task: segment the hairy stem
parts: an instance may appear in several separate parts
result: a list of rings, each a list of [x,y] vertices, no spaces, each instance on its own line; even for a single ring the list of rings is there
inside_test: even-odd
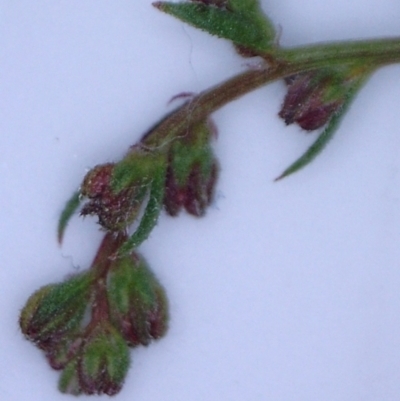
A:
[[[91,269],[94,269],[96,278],[93,287],[93,292],[94,300],[92,306],[92,317],[90,325],[90,328],[95,326],[100,321],[107,320],[109,317],[109,308],[106,290],[106,286],[107,274],[112,264],[111,256],[115,254],[121,245],[126,241],[127,237],[125,234],[121,233],[116,234],[107,232],[105,235],[100,245],[91,267]]]
[[[273,57],[292,63],[298,63],[309,62],[315,66],[318,64],[322,67],[336,64],[353,63],[369,64],[377,67],[392,63],[396,63],[400,61],[400,38],[388,38],[384,39],[379,39],[326,43],[315,44],[286,49],[277,49]]]
[[[355,65],[372,70],[387,64],[400,62],[400,39],[392,39],[370,40],[311,45],[289,49],[276,49],[264,56],[271,64],[258,70],[246,72],[234,77],[219,85],[201,93],[162,120],[149,132],[142,138],[141,145],[149,149],[163,152],[164,146],[169,144],[174,138],[184,135],[189,127],[195,123],[205,119],[212,113],[232,101],[246,94],[271,82],[294,74],[316,69],[332,67],[338,65]]]

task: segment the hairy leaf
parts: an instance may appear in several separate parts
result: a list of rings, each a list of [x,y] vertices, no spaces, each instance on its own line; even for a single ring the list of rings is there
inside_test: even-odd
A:
[[[275,36],[275,32],[271,23],[265,16],[260,9],[257,1],[244,1],[242,5],[239,0],[232,1],[231,9],[218,7],[198,2],[192,3],[180,3],[160,2],[152,3],[155,7],[193,26],[219,37],[231,40],[234,44],[262,52],[270,49]]]
[[[158,172],[155,174],[151,183],[149,199],[139,225],[136,230],[132,235],[121,247],[118,253],[121,255],[127,254],[133,249],[139,246],[144,241],[145,241],[156,224],[161,210],[164,195],[165,177],[165,168],[160,168]]]

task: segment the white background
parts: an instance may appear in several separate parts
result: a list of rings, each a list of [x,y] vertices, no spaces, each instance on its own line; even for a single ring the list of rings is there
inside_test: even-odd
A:
[[[315,139],[294,126],[286,128],[277,115],[286,88],[280,81],[257,91],[214,113],[220,136],[214,145],[222,166],[216,201],[202,220],[182,215],[174,220],[163,215],[142,251],[169,293],[171,312],[170,331],[163,341],[132,351],[133,364],[118,400],[153,401],[257,401],[311,401],[398,400],[400,396],[400,67],[393,65],[376,73],[361,92],[331,144],[311,166],[279,183],[272,180]],[[2,0],[0,6],[0,245],[0,399],[10,401],[69,399],[57,391],[58,372],[51,371],[40,351],[23,339],[17,324],[19,311],[34,289],[88,267],[102,236],[92,218],[72,220],[62,249],[57,246],[55,233],[59,212],[88,169],[99,163],[118,160],[143,132],[171,108],[166,102],[182,91],[196,93],[248,68],[228,43],[188,27],[151,7],[151,0]],[[400,35],[400,2],[393,0],[262,0],[263,8],[282,29],[281,44],[287,46],[323,41]]]

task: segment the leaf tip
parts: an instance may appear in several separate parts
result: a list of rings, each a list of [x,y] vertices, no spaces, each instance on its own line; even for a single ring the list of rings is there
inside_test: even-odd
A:
[[[64,230],[60,229],[60,228],[59,226],[57,233],[57,241],[59,246],[61,247],[62,245],[63,240],[64,236]]]
[[[57,240],[59,245],[61,245],[63,240],[65,230],[70,219],[73,215],[79,206],[81,201],[80,198],[80,191],[76,191],[68,201],[63,210],[60,217],[57,230]]]
[[[152,6],[162,11],[163,9],[164,2],[160,1],[156,1],[152,3]]]

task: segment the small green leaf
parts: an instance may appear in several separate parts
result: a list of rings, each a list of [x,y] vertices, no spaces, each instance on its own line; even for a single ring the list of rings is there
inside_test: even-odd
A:
[[[115,165],[112,177],[112,188],[115,193],[119,193],[119,192],[133,184],[138,185],[142,185],[148,183],[151,179],[155,170],[166,164],[166,159],[164,154],[153,151],[154,152],[140,151],[132,151],[119,162]]]
[[[213,35],[230,40],[235,44],[259,51],[266,51],[271,48],[275,36],[275,32],[271,23],[261,11],[257,1],[253,1],[247,0],[241,5],[239,1],[232,2],[232,10],[217,7],[213,5],[208,5],[201,3],[182,3],[158,2],[152,3],[155,7],[195,27],[208,32]]]
[[[61,245],[63,238],[64,232],[69,221],[79,206],[81,201],[80,196],[80,191],[76,191],[70,199],[69,199],[62,212],[59,221],[58,228],[57,233],[58,231],[58,241]]]
[[[139,246],[144,241],[145,241],[156,224],[161,210],[164,195],[165,179],[165,168],[159,168],[155,174],[151,183],[149,199],[139,225],[136,230],[128,240],[123,244],[118,252],[120,256],[127,254],[133,249]]]
[[[337,130],[344,116],[348,110],[353,100],[365,81],[369,77],[369,73],[362,75],[356,79],[348,91],[346,99],[341,108],[339,108],[329,121],[326,127],[322,132],[314,143],[310,146],[306,152],[279,175],[275,180],[276,181],[280,180],[298,171],[306,166],[314,160],[322,151],[333,137]]]
[[[138,153],[132,153],[124,158],[118,163],[116,165],[113,172],[111,185],[116,194],[133,184],[138,185],[136,184],[143,183],[148,178],[151,173],[153,160],[153,157]]]

